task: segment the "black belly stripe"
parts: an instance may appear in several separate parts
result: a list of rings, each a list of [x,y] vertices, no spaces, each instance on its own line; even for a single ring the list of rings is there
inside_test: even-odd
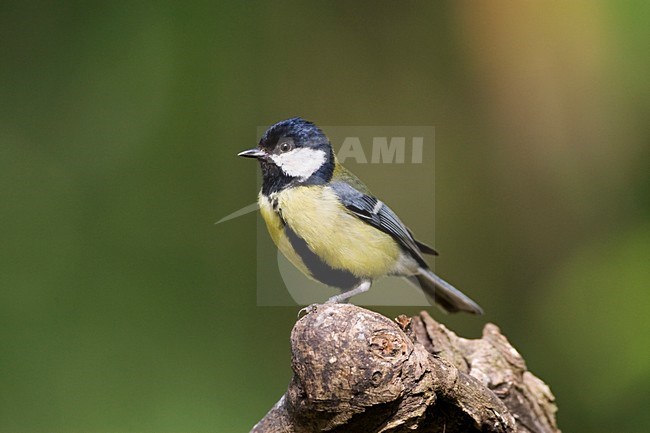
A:
[[[337,287],[343,289],[349,289],[360,283],[361,279],[349,272],[341,269],[335,269],[331,267],[310,249],[305,240],[299,236],[286,224],[284,230],[292,246],[312,275],[317,280],[329,286]]]

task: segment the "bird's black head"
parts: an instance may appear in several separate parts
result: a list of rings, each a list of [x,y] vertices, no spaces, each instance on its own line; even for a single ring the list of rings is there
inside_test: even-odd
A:
[[[295,117],[277,123],[269,128],[262,137],[257,148],[241,152],[239,156],[256,158],[260,161],[263,177],[262,193],[266,195],[283,189],[288,186],[300,184],[307,185],[323,184],[329,182],[334,170],[334,155],[328,138],[316,125],[299,117]]]

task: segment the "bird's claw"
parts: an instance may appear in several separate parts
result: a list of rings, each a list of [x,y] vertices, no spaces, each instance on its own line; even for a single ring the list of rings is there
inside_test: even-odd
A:
[[[305,307],[299,310],[298,314],[298,318],[300,318],[304,315],[307,315],[317,310],[318,304],[312,304],[310,305]]]

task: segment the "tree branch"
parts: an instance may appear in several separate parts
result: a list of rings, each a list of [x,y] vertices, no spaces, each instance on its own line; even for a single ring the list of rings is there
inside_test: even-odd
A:
[[[425,312],[411,318],[400,316],[396,321],[362,308],[345,304],[320,305],[297,322],[291,334],[293,377],[284,396],[253,429],[251,433],[356,432],[372,433],[431,432],[559,433],[555,420],[556,407],[550,389],[540,380],[527,370],[523,359],[494,324],[486,324],[481,339],[470,340],[459,337],[434,320]]]

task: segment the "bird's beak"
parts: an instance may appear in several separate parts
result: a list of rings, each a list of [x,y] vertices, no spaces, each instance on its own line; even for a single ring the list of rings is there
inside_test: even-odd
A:
[[[238,153],[237,157],[238,156],[250,158],[258,158],[258,159],[266,156],[266,152],[257,148],[253,148],[253,149],[246,150],[242,152]]]

